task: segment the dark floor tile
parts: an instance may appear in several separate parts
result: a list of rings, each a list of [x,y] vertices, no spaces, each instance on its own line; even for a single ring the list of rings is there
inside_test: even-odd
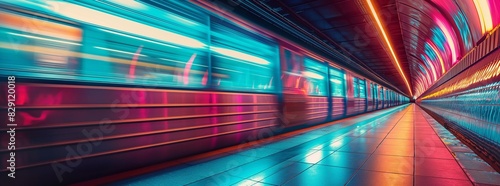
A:
[[[456,157],[459,161],[473,161],[482,160],[476,153],[472,152],[454,152]]]
[[[236,176],[244,178],[246,178],[256,174],[260,172],[270,168],[286,160],[283,159],[278,157],[275,158],[271,157],[266,157],[240,166],[228,170],[227,172],[229,172]]]
[[[467,170],[467,171],[472,177],[475,183],[485,184],[500,185],[500,175],[498,172],[494,171],[483,171],[471,170]]]
[[[357,169],[362,166],[364,162],[368,159],[369,155],[368,154],[356,153],[338,152],[334,152],[334,153],[324,158],[324,159],[317,163],[318,164],[325,165],[348,168]]]
[[[318,146],[312,149],[323,150],[335,151],[337,150],[344,146],[352,141],[352,139],[346,139],[340,138],[342,139],[337,139],[328,141],[324,143],[320,146]]]
[[[411,175],[399,174],[389,173],[370,171],[366,171],[360,170],[351,180],[347,185],[350,186],[379,186],[377,185],[384,186],[412,186],[413,184],[413,176]]]
[[[415,140],[430,140],[441,141],[441,138],[435,134],[415,134]]]
[[[447,148],[432,147],[418,146],[415,149],[415,156],[418,157],[434,158],[439,159],[453,159],[454,161],[454,157],[453,156]]]
[[[317,149],[320,147],[324,146],[325,142],[326,141],[317,140],[313,140],[296,146],[293,148],[298,148],[306,150]]]
[[[352,169],[342,168],[323,165],[315,165],[310,168],[306,170],[292,179],[285,183],[284,185],[301,185],[299,186],[306,185],[344,185],[349,180],[356,170]]]
[[[466,169],[482,171],[495,171],[489,164],[481,160],[475,161],[467,161],[463,160],[459,163]]]
[[[377,145],[383,141],[383,137],[381,138],[374,138],[363,136],[364,137],[360,137],[351,141],[351,143],[361,143],[372,144]]]
[[[281,149],[267,148],[265,146],[263,147],[258,147],[249,149],[239,152],[234,155],[237,155],[246,156],[254,158],[260,158],[282,151]]]
[[[318,150],[307,150],[296,148],[290,148],[265,157],[263,158],[272,159],[276,162],[282,162],[301,154],[306,154],[317,151]]]
[[[409,156],[413,157],[414,155],[414,146],[412,145],[380,145],[374,153],[375,154],[383,155],[400,156]]]
[[[274,166],[286,161],[286,159],[282,157],[276,156],[278,157],[269,157],[263,158],[253,162],[248,163],[239,167],[234,168],[233,170],[237,171],[239,173],[235,176],[246,178],[247,178],[258,173],[274,167]]]
[[[440,140],[442,139],[435,139],[424,138],[420,139],[415,139],[415,146],[420,147],[431,147],[446,148],[445,144]]]
[[[234,176],[231,173],[225,172],[219,174],[208,177],[204,179],[199,180],[189,184],[186,185],[191,186],[217,186],[228,185],[226,186],[232,185],[245,179],[240,177]]]
[[[321,150],[311,149],[309,151],[305,151],[298,154],[286,160],[289,161],[301,161],[305,159],[306,157],[311,155],[315,153],[316,152],[320,151]]]
[[[313,164],[310,164],[297,162],[292,164],[288,166],[283,168],[283,169],[276,172],[268,176],[264,177],[256,177],[254,176],[250,179],[269,184],[280,185],[291,179],[305,170],[313,166]]]
[[[437,186],[441,185],[452,186],[471,186],[473,185],[470,181],[466,180],[462,180],[450,179],[433,177],[423,176],[415,176],[415,186],[432,186],[436,185]]]
[[[376,150],[377,146],[377,145],[370,144],[366,143],[352,143],[348,144],[339,149],[338,151],[345,152],[363,153],[372,153]]]
[[[370,130],[371,132],[378,133],[383,133],[388,134],[392,129],[393,128],[385,127],[382,127],[378,128],[374,128]]]
[[[252,175],[246,178],[253,180],[258,181],[259,181],[277,172],[286,168],[286,167],[296,163],[298,163],[299,162],[291,161],[285,161],[280,163],[279,163],[269,168],[259,172],[256,174]],[[312,166],[312,164],[309,165]]]
[[[468,179],[463,170],[455,160],[442,159],[422,158],[418,158],[418,156],[415,160],[415,175],[423,176],[427,176],[453,179],[468,180]]]
[[[299,161],[301,162],[314,164],[320,161],[334,152],[334,151],[319,150],[307,156],[301,160]]]
[[[368,159],[362,167],[361,169],[366,170],[395,173],[413,175],[413,157],[394,156],[380,155],[376,155],[374,154]]]
[[[463,145],[450,145],[449,147],[452,152],[466,152],[473,153],[473,151],[468,147],[462,144]]]
[[[413,146],[414,144],[414,140],[404,139],[384,139],[381,143],[381,145],[394,145],[398,146],[403,145]]]
[[[254,180],[244,179],[246,180],[241,180],[241,181],[231,185],[232,186],[273,186],[273,185],[260,182]]]
[[[435,131],[431,128],[429,126],[428,130],[426,127],[426,129],[418,128],[416,127],[415,131],[415,135],[417,136],[424,135],[436,135]]]
[[[413,133],[405,132],[401,133],[392,133],[388,134],[386,138],[391,139],[414,139],[414,137]]]

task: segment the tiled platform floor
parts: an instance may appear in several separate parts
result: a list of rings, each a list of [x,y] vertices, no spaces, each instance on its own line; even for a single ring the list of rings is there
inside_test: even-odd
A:
[[[452,140],[447,132],[429,116],[416,105],[413,104],[374,112],[337,123],[281,140],[268,143],[210,158],[204,159],[114,183],[114,185],[427,185],[471,185],[478,182],[473,175],[474,171],[493,170],[486,164],[478,159],[481,170],[466,169],[463,162],[477,164],[468,159],[459,163],[458,159],[448,149],[458,148],[463,153],[474,154],[465,146],[456,147],[459,142],[443,143],[443,140]],[[483,184],[495,184],[497,173],[493,171],[494,177],[488,177],[489,181],[479,180]]]

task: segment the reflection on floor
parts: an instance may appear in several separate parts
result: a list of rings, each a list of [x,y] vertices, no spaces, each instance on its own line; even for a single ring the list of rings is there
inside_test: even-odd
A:
[[[480,159],[475,154],[417,106],[412,104],[370,113],[362,116],[344,120],[337,123],[281,140],[256,146],[252,148],[228,153],[223,156],[212,157],[118,182],[114,185],[470,185],[474,183],[491,184],[500,183],[500,176],[490,166]]]

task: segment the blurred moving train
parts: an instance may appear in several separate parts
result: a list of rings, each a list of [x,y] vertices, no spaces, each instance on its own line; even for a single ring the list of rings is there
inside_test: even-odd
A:
[[[365,78],[277,36],[209,11],[189,2],[144,0],[140,2],[127,0],[101,1],[4,1],[0,5],[0,77],[15,76],[16,82],[16,171],[20,183],[41,183],[48,184],[71,183],[138,168],[182,157],[242,143],[295,129],[409,102],[408,98]],[[2,147],[1,154],[2,180],[6,178],[8,151]],[[0,95],[6,98],[7,87],[4,81]],[[9,139],[3,134],[0,142],[5,145]],[[6,114],[2,114],[1,121],[6,121]],[[2,134],[9,128],[1,126]]]

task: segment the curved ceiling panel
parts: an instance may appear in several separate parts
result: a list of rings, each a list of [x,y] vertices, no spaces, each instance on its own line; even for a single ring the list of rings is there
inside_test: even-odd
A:
[[[317,35],[322,40],[333,43],[357,61],[361,63],[391,82],[400,90],[406,91],[409,84],[412,88],[407,92],[417,97],[448,71],[458,61],[474,47],[496,26],[500,24],[500,1],[496,0],[294,0],[266,1],[252,0],[256,3],[266,4],[272,10]],[[407,84],[404,76],[410,76]]]
[[[412,72],[412,80],[415,88],[414,93],[416,98],[429,87],[447,71],[480,41],[484,34],[489,32],[494,26],[499,24],[498,12],[493,12],[499,8],[500,2],[493,0],[458,0],[454,1],[446,0],[398,0],[397,4],[403,37],[404,46],[407,52],[407,59],[410,64]]]

